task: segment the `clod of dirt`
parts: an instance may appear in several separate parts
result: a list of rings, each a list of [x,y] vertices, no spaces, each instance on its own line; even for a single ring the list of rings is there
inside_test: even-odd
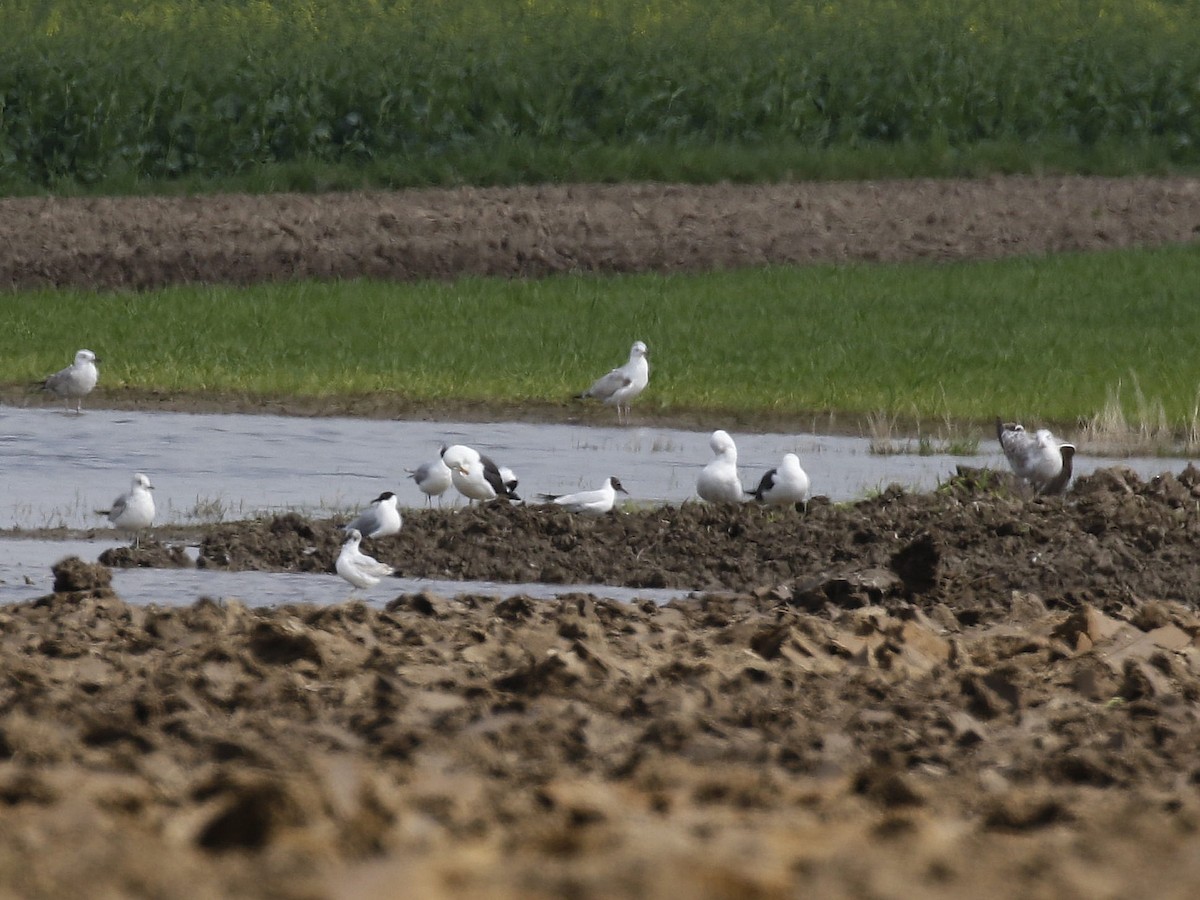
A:
[[[91,592],[97,594],[111,592],[112,571],[104,565],[88,563],[75,556],[62,559],[51,568],[54,578],[53,589],[55,593]]]
[[[168,545],[155,541],[141,543],[137,548],[131,546],[111,548],[100,554],[99,561],[105,565],[115,568],[192,568],[196,565],[180,545]]]

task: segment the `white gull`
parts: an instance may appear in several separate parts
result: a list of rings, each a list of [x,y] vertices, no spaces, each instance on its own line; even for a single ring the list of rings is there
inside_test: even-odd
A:
[[[99,515],[105,515],[117,530],[132,533],[134,537],[133,545],[136,549],[139,545],[139,532],[152,526],[156,511],[152,492],[155,488],[144,473],[136,473],[133,477],[130,490],[115,499],[110,509],[94,511]]]
[[[511,500],[521,500],[515,491],[518,482],[511,470],[506,467],[503,471],[487,456],[466,445],[452,445],[442,455],[443,461],[450,470],[453,486],[470,501],[478,500],[485,502],[501,497]]]
[[[704,500],[716,503],[742,503],[744,491],[737,472],[737,452],[735,443],[728,433],[723,430],[718,430],[713,432],[710,438],[710,445],[716,458],[706,465],[699,475],[697,482],[697,493]]]
[[[432,499],[437,496],[440,506],[442,494],[452,486],[452,474],[439,453],[438,459],[424,463],[415,470],[410,470],[409,475],[414,481],[421,492],[426,495],[428,505],[432,506]],[[445,452],[447,448],[444,444],[441,449],[441,453]]]
[[[360,514],[351,522],[343,527],[345,531],[356,530],[366,537],[375,538],[398,534],[402,525],[402,519],[398,507],[398,499],[393,492],[388,491],[382,493]]]
[[[616,476],[608,477],[600,489],[561,495],[541,494],[541,498],[574,513],[591,516],[601,516],[609,512],[614,506],[617,491],[628,494]]]
[[[337,559],[335,568],[338,574],[356,588],[366,589],[378,583],[382,577],[393,574],[395,570],[391,566],[380,562],[373,558],[360,552],[359,547],[362,537],[359,531],[351,529]]]
[[[755,490],[745,492],[759,502],[771,505],[785,506],[797,504],[807,505],[810,495],[810,478],[801,466],[797,455],[793,453],[785,454],[779,467],[768,470],[763,476]]]
[[[1061,493],[1066,487],[1072,475],[1073,459],[1076,449],[1074,444],[1060,440],[1047,429],[1039,429],[1031,436],[1021,424],[1003,423],[998,417],[996,421],[997,437],[1007,459],[1015,474],[1027,482],[1039,493],[1050,494]]]
[[[606,404],[616,406],[619,423],[628,423],[630,412],[630,402],[647,387],[649,376],[648,352],[646,344],[639,340],[632,345],[628,361],[620,367],[615,368],[595,381],[589,388],[580,394],[578,398],[595,398]]]
[[[98,371],[96,363],[100,361],[92,351],[81,348],[76,354],[72,364],[49,376],[37,385],[42,389],[64,399],[68,410],[70,400],[75,399],[77,413],[81,413],[82,398],[89,394],[96,386],[98,379]]]

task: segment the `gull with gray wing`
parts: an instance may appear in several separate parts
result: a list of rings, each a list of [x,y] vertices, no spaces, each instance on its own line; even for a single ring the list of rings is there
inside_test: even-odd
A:
[[[1016,475],[1030,484],[1040,494],[1056,494],[1064,491],[1071,477],[1076,449],[1074,444],[1060,440],[1047,429],[1039,429],[1032,435],[1020,424],[1003,422],[998,416],[996,420],[997,437],[1007,460]]]
[[[605,404],[615,406],[617,410],[618,424],[629,422],[630,404],[647,386],[649,377],[648,351],[645,343],[639,340],[632,345],[628,361],[599,378],[586,390],[579,395],[578,399],[591,398],[599,400]]]
[[[139,538],[140,532],[152,526],[156,511],[152,492],[155,488],[144,473],[136,473],[133,477],[130,490],[116,498],[109,510],[96,510],[97,515],[105,515],[117,530],[134,534],[133,546],[135,549],[140,546]]]
[[[628,494],[616,476],[612,476],[607,479],[602,487],[596,490],[584,491],[561,495],[541,494],[542,499],[576,514],[599,517],[613,509],[617,492]]]
[[[72,364],[49,376],[36,386],[65,400],[67,410],[72,399],[76,401],[76,412],[81,413],[82,399],[94,389],[98,381],[98,371],[96,363],[101,362],[91,350],[80,349],[76,354]]]

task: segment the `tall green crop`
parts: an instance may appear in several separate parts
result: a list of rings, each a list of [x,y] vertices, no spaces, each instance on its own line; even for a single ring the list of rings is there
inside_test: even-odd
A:
[[[448,162],[513,144],[568,157],[585,148],[807,147],[815,149],[910,143],[963,149],[988,141],[1061,142],[1084,148],[1107,142],[1157,143],[1181,163],[1200,163],[1200,22],[1187,3],[1155,0],[1011,0],[1004,4],[947,0],[744,0],[433,0],[389,3],[382,0],[58,0],[11,0],[0,5],[0,183],[40,185],[193,175],[224,176],[297,161],[359,166],[386,161]]]

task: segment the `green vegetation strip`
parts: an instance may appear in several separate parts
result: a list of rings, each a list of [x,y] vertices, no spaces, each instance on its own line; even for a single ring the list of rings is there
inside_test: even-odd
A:
[[[657,178],[688,181],[1021,171],[1043,167],[1114,172],[1200,166],[1200,18],[1184,0],[1010,0],[1000,3],[937,0],[567,0],[384,2],[377,0],[8,0],[0,5],[0,191],[156,189],[171,181],[255,188]]]
[[[1132,417],[1153,403],[1176,429],[1194,427],[1200,398],[1200,359],[1193,348],[1200,329],[1200,247],[1188,247],[948,265],[827,266],[687,276],[561,277],[535,281],[467,280],[411,284],[307,283],[240,288],[190,286],[139,294],[40,292],[7,295],[0,344],[0,382],[17,386],[65,365],[81,346],[102,356],[102,385],[172,392],[327,398],[389,392],[420,402],[487,401],[516,404],[564,401],[625,357],[634,339],[649,343],[653,378],[639,403],[645,410],[804,414],[823,412],[984,421],[999,413],[1069,424],[1099,413],[1116,394]]]

